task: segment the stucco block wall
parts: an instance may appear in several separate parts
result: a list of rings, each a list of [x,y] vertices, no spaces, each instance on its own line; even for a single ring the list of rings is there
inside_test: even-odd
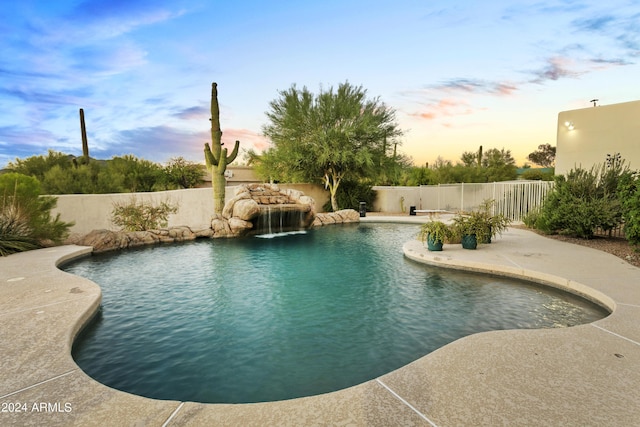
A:
[[[146,202],[156,205],[162,202],[167,201],[178,206],[178,212],[169,216],[168,226],[188,226],[196,230],[209,228],[213,211],[213,201],[212,188],[203,188],[141,193],[90,194],[57,195],[57,206],[52,212],[54,216],[59,213],[62,221],[76,223],[70,230],[72,234],[86,234],[93,230],[102,229],[116,230],[119,228],[111,222],[111,214],[115,203],[124,204],[130,203],[134,199],[139,202]],[[321,213],[323,204],[328,200],[328,192],[324,190],[322,186],[313,184],[282,184],[280,188],[292,188],[302,191],[307,195],[313,197],[316,202],[316,211]],[[235,195],[236,186],[227,186],[225,195],[227,201]]]
[[[632,169],[640,169],[640,101],[629,102],[560,112],[558,116],[557,133],[556,174],[564,174],[577,167],[588,169],[597,164],[604,164],[607,154],[614,155],[618,152]]]
[[[373,188],[376,193],[376,197],[372,206],[366,207],[370,210],[375,212],[398,213],[409,213],[410,206],[416,206],[417,209],[422,209],[421,197],[420,192],[420,187],[404,187],[382,186],[374,186]]]

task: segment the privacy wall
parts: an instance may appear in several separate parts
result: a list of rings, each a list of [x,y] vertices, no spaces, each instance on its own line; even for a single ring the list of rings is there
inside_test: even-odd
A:
[[[59,213],[63,221],[76,223],[71,229],[72,234],[86,234],[93,230],[99,229],[118,230],[111,220],[111,214],[115,204],[126,204],[132,201],[147,202],[156,205],[165,201],[178,206],[178,212],[169,216],[168,226],[188,226],[195,230],[209,228],[213,211],[213,197],[211,188],[192,189],[139,193],[91,194],[57,195],[57,207],[52,211],[54,215]],[[310,184],[287,184],[280,187],[298,189],[316,200],[316,212],[322,212],[322,206],[329,198],[322,186]],[[234,196],[236,186],[227,186],[225,195],[227,201]]]

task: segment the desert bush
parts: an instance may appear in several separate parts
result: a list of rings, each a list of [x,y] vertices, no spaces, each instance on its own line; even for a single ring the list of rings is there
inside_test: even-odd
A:
[[[69,227],[73,224],[60,221],[59,214],[53,218],[50,211],[56,206],[57,198],[50,196],[42,196],[40,183],[36,178],[16,173],[8,173],[0,175],[0,244],[8,253],[32,249],[54,243],[59,243],[69,235]]]
[[[133,196],[128,203],[114,203],[113,207],[111,220],[115,225],[119,226],[125,231],[141,231],[158,229],[167,226],[168,222],[168,215],[178,212],[178,207],[167,200],[155,205],[149,202],[139,201]]]
[[[546,233],[552,234],[557,233],[571,235],[584,238],[592,238],[596,229],[610,230],[620,225],[622,218],[622,209],[617,192],[617,183],[623,177],[629,174],[628,168],[621,162],[616,165],[595,166],[588,170],[579,168],[571,170],[567,175],[556,176],[554,190],[548,194],[541,211],[526,220],[536,228]]]
[[[640,245],[640,172],[623,175],[618,184],[618,195],[622,210],[622,216],[624,220],[624,232],[627,239],[630,243],[636,246]]]

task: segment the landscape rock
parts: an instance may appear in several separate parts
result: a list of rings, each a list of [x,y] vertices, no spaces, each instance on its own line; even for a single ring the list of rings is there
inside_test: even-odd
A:
[[[259,215],[260,211],[260,207],[256,201],[249,198],[237,201],[234,205],[232,211],[233,215],[231,216],[246,221],[250,221],[254,218]]]
[[[359,212],[352,209],[346,209],[338,211],[329,213],[317,213],[311,227],[317,227],[331,224],[352,223],[359,222],[360,220]]]
[[[173,227],[166,229],[129,232],[123,231],[115,231],[103,229],[99,230],[94,230],[86,235],[75,238],[71,243],[83,246],[93,246],[93,253],[98,253],[161,243],[172,243],[181,241],[194,240],[197,235],[188,227],[183,226],[179,227]]]

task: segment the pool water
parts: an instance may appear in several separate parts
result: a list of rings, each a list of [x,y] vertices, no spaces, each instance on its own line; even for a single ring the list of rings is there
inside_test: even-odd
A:
[[[415,238],[418,226],[395,224],[335,225],[285,237],[212,240],[208,239],[174,245],[162,245],[85,258],[64,266],[64,270],[90,279],[102,286],[103,300],[100,313],[75,342],[72,356],[87,374],[108,386],[151,398],[217,403],[236,403],[280,400],[334,391],[370,380],[407,364],[459,338],[481,331],[510,329],[564,327],[596,321],[608,314],[602,308],[572,295],[505,278],[446,270],[415,263],[403,257],[402,243]]]

